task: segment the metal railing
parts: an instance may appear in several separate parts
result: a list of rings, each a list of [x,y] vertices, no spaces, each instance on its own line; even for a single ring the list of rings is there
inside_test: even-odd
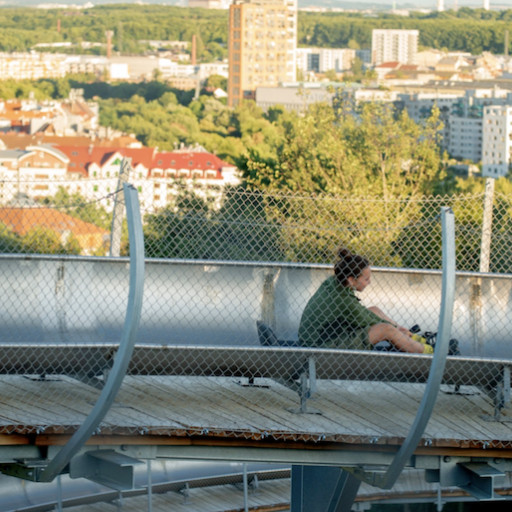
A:
[[[510,249],[510,198],[494,196],[488,258],[490,273],[480,271],[485,195],[409,198],[395,201],[277,196],[239,189],[225,189],[212,201],[187,189],[176,190],[166,209],[141,213],[146,257],[146,278],[137,344],[137,365],[128,369],[129,383],[120,387],[124,404],[135,390],[145,397],[143,389],[151,389],[162,411],[181,406],[174,396],[159,391],[172,388],[186,402],[193,394],[194,385],[203,394],[214,381],[218,384],[215,419],[197,414],[158,425],[161,431],[199,433],[206,429],[247,437],[262,435],[337,438],[347,440],[404,439],[413,420],[393,423],[386,415],[390,407],[409,413],[418,409],[430,363],[426,356],[405,356],[414,371],[404,379],[392,378],[382,381],[382,374],[397,375],[396,358],[386,354],[373,365],[363,353],[347,371],[345,353],[334,349],[313,349],[324,357],[316,367],[315,407],[325,413],[314,424],[298,419],[288,410],[297,408],[298,397],[278,375],[288,375],[297,384],[296,354],[307,349],[261,347],[255,322],[262,320],[273,328],[278,339],[296,342],[301,315],[307,302],[331,272],[340,245],[368,257],[374,271],[371,285],[359,296],[365,305],[377,305],[402,325],[434,331],[438,329],[442,278],[441,207],[451,208],[455,216],[456,268],[452,336],[460,340],[460,364],[447,367],[460,372],[456,394],[448,378],[441,389],[443,413],[454,418],[469,411],[476,423],[506,405],[508,391],[504,375],[512,358],[509,322],[512,287]],[[128,241],[126,226],[121,224],[120,257],[108,257],[112,220],[111,195],[107,205],[65,195],[31,204],[11,204],[0,207],[2,290],[0,301],[1,334],[0,384],[12,387],[21,375],[46,379],[45,398],[57,406],[32,416],[32,424],[20,413],[13,419],[5,413],[0,429],[5,434],[36,427],[45,430],[60,425],[73,430],[89,413],[82,409],[73,420],[57,405],[72,403],[87,385],[88,403],[95,403],[111,367],[111,355],[121,339],[129,294]],[[136,432],[156,427],[148,415],[127,407],[105,417],[99,428]],[[280,421],[267,417],[258,425],[243,423],[232,415],[242,396],[262,410],[276,410]],[[29,389],[17,386],[11,400],[34,404],[35,379]],[[376,424],[362,426],[357,416],[363,399],[377,416]],[[446,438],[447,424],[432,422],[426,427],[428,438]],[[208,347],[226,351],[223,364],[214,369]],[[512,444],[512,433],[504,427],[495,439],[501,447]],[[331,402],[355,420],[352,424],[341,415],[325,418]],[[476,441],[487,442],[490,435],[487,424],[471,433]],[[486,368],[495,362],[504,372],[482,371],[479,378],[474,361]],[[371,402],[376,383],[386,399],[377,403]],[[455,427],[448,433],[460,444],[465,433]],[[64,345],[75,349],[66,367]],[[55,385],[50,376],[58,375],[66,385]],[[28,228],[20,220],[31,211]]]

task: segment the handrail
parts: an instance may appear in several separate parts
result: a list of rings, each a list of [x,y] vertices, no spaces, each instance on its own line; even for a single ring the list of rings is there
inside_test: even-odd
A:
[[[38,475],[38,481],[43,482],[50,482],[59,474],[82,447],[98,427],[113,403],[121,385],[127,370],[133,351],[140,322],[142,306],[144,277],[144,243],[137,189],[130,185],[124,183],[123,188],[126,205],[126,212],[128,224],[130,247],[130,280],[129,293],[124,326],[118,351],[115,357],[113,366],[97,401],[89,415],[67,443]]]
[[[435,404],[443,376],[449,347],[449,343],[452,321],[455,290],[455,239],[454,216],[453,211],[445,206],[441,211],[442,233],[442,256],[443,264],[441,305],[436,347],[425,391],[416,416],[408,435],[386,472],[382,475],[374,475],[374,485],[386,489],[392,488],[417,446],[429,420]]]

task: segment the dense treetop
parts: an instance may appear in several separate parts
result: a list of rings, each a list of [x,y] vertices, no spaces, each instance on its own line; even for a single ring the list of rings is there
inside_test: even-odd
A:
[[[32,8],[0,8],[0,25],[2,32],[0,51],[26,51],[37,43],[54,42],[66,42],[79,43],[84,41],[106,43],[106,31],[113,31],[114,50],[124,54],[142,53],[148,49],[147,44],[140,42],[147,40],[191,41],[193,33],[198,36],[198,56],[205,61],[225,57],[228,32],[228,11],[157,5],[109,4],[81,10],[71,8],[44,10]],[[441,49],[467,51],[478,54],[484,51],[503,54],[506,31],[512,32],[512,10],[492,11],[464,7],[455,11],[425,13],[413,12],[407,17],[382,13],[371,17],[356,13],[314,13],[299,11],[298,20],[298,46],[370,48],[372,28],[385,28],[419,29],[420,33],[420,46]],[[106,52],[97,48],[88,51]]]

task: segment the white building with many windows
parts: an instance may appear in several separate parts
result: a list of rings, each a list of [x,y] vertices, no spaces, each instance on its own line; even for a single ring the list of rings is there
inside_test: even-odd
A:
[[[333,70],[339,73],[350,70],[356,56],[356,50],[345,48],[340,49],[328,48],[297,48],[296,53],[296,67],[306,75],[309,73],[324,73],[328,71]]]
[[[462,117],[455,115],[449,115],[447,135],[445,142],[445,146],[450,156],[463,160],[470,160],[473,162],[479,162],[481,158],[482,148],[482,119],[473,117]]]
[[[492,105],[484,108],[483,117],[482,144],[482,175],[488,177],[492,177],[496,178],[507,175],[511,163],[512,135],[512,106],[500,105]]]
[[[418,47],[419,30],[383,29],[374,29],[372,32],[372,64],[377,65],[386,62],[397,62],[405,64],[415,64]]]

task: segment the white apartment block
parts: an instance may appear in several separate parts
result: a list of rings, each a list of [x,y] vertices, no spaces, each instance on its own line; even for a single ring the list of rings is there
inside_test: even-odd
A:
[[[195,8],[218,9],[228,9],[231,2],[230,0],[188,0],[188,7]]]
[[[482,148],[482,119],[477,117],[463,117],[450,114],[447,125],[447,135],[444,140],[444,146],[452,157],[464,160],[470,160],[473,162],[479,162],[481,158]]]
[[[481,161],[482,157],[483,131],[483,121],[484,111],[487,106],[503,106],[512,105],[512,94],[506,90],[494,88],[468,90],[464,93],[436,92],[431,93],[399,94],[397,103],[400,107],[406,109],[409,115],[416,123],[423,123],[430,115],[435,104],[439,109],[443,126],[441,134],[442,138],[441,145],[453,157],[463,160],[469,160],[476,163]]]
[[[166,58],[157,58],[132,56],[110,57],[83,55],[70,55],[46,53],[0,53],[0,79],[12,79],[19,80],[24,79],[37,80],[43,78],[61,78],[67,74],[80,73],[90,73],[100,77],[106,73],[112,78],[122,80],[132,80],[151,79],[156,71],[160,72],[164,79],[172,77],[193,77],[204,80],[214,73],[227,77],[228,73],[228,63],[209,63],[197,65],[182,65]]]
[[[372,32],[372,64],[377,65],[386,62],[397,62],[405,64],[415,64],[418,47],[419,30],[375,29]]]
[[[433,107],[436,106],[443,112],[447,111],[451,112],[455,105],[461,101],[461,94],[434,92],[430,93],[400,94],[397,96],[397,100],[403,108],[407,110],[409,117],[418,123],[429,117]]]
[[[2,52],[0,55],[0,78],[5,79],[24,80],[22,79],[35,80],[45,78],[59,78],[64,76],[66,72],[65,60],[63,55],[43,54],[38,52],[28,53],[8,53]]]
[[[303,113],[312,105],[318,103],[325,103],[332,104],[335,93],[328,85],[316,82],[306,82],[303,84],[290,84],[285,86],[271,87],[258,87],[256,90],[255,100],[257,105],[265,111],[272,107],[283,106],[286,110]]]
[[[512,106],[496,106],[494,105],[485,107],[483,113],[482,148],[482,175],[486,177],[491,177],[495,178],[506,176],[509,170],[511,161],[512,137]]]
[[[305,74],[310,73],[324,73],[332,69],[338,73],[350,70],[356,55],[356,51],[352,49],[307,48],[298,48],[296,51],[296,67]]]

